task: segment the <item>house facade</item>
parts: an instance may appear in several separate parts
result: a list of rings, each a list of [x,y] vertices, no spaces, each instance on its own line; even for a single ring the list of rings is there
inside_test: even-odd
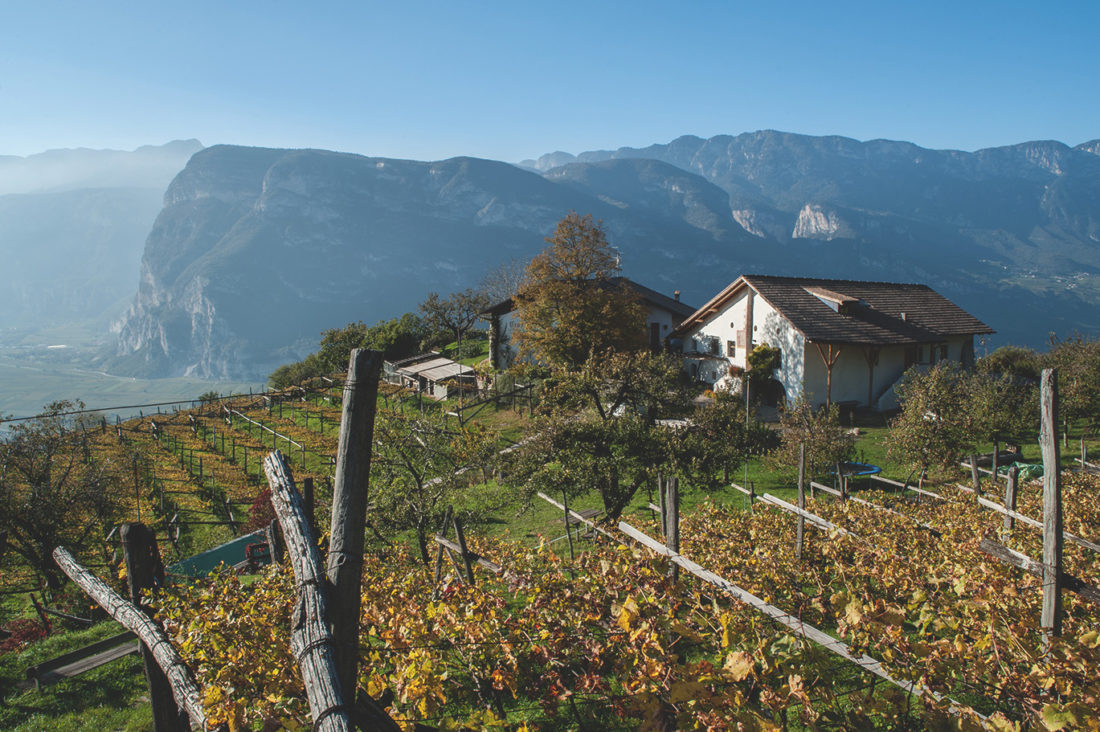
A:
[[[650,349],[657,350],[663,348],[666,340],[681,322],[695,311],[693,307],[680,301],[680,292],[676,291],[672,298],[626,278],[618,277],[608,279],[605,286],[618,287],[620,283],[624,283],[638,294],[647,311],[645,329]],[[508,368],[515,362],[518,352],[512,338],[519,324],[514,312],[515,308],[513,300],[509,298],[494,305],[481,314],[489,321],[490,360],[494,369]]]
[[[680,342],[688,374],[719,389],[740,389],[741,375],[748,366],[747,355],[757,345],[766,344],[780,351],[780,363],[773,375],[783,398],[790,401],[803,397],[815,405],[837,402],[884,411],[898,406],[893,389],[909,366],[929,366],[943,360],[953,360],[971,366],[974,360],[974,337],[995,331],[927,286],[917,284],[745,275],[738,278],[680,324],[671,335]]]

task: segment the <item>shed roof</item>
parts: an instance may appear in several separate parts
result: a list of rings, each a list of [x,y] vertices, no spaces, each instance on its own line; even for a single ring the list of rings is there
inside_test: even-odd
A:
[[[410,378],[417,378],[422,377],[430,381],[437,382],[449,378],[461,376],[472,376],[475,372],[471,367],[460,364],[436,354],[431,353],[432,357],[425,360],[414,361],[405,366],[397,368],[397,373]]]
[[[809,341],[871,345],[910,344],[936,342],[953,335],[990,334],[994,330],[926,285],[901,283],[769,276],[765,275],[742,275],[677,327],[678,334],[706,322],[746,287],[751,288],[781,314]],[[836,307],[831,307],[825,300],[832,302]]]

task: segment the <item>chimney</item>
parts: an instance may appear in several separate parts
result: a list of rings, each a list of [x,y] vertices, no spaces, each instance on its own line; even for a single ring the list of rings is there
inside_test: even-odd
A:
[[[679,290],[675,290],[673,294],[674,294],[674,300],[678,302],[680,301],[681,291]]]

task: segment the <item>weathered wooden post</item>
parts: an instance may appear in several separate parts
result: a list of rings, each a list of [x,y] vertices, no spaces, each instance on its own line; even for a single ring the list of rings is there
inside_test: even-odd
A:
[[[315,519],[314,490],[314,479],[306,476],[303,480],[303,496],[305,511],[307,522],[313,535],[317,537],[317,529]]]
[[[570,518],[568,504],[567,493],[564,487],[562,488],[563,508],[563,517],[569,548],[571,562],[575,562],[575,553],[574,546],[570,524]]]
[[[1012,466],[1008,471],[1005,492],[1005,507],[1014,512],[1016,509],[1016,495],[1019,470],[1016,466]],[[1004,517],[1004,528],[1006,532],[1011,531],[1014,527],[1015,520],[1013,516],[1007,513]]]
[[[971,472],[972,484],[975,494],[980,495],[981,493],[981,488],[980,475],[978,470],[976,454],[971,453],[969,459]]]
[[[342,418],[338,442],[330,531],[331,538],[327,562],[327,577],[332,605],[331,615],[336,651],[336,663],[341,684],[354,696],[358,667],[359,627],[364,540],[375,412],[382,355],[379,351],[355,349],[350,353],[348,374],[343,393]]]
[[[1044,647],[1049,647],[1051,639],[1062,635],[1062,614],[1061,587],[1063,536],[1060,475],[1060,453],[1056,430],[1058,421],[1057,369],[1043,369],[1041,377],[1041,417],[1040,442],[1044,466],[1043,485],[1043,594],[1041,626],[1044,640]]]
[[[798,507],[801,511],[805,511],[805,443],[800,443],[798,474]],[[804,515],[800,513],[797,520],[795,555],[796,559],[801,559],[803,550],[804,532],[804,526],[805,520]]]
[[[678,477],[672,476],[666,479],[665,488],[667,493],[664,518],[666,537],[666,544],[671,551],[678,555],[680,550],[679,533],[679,508]],[[668,576],[674,581],[678,581],[679,565],[674,562],[670,562]]]
[[[161,588],[165,581],[164,570],[153,531],[141,523],[125,523],[120,532],[131,601],[152,617],[152,613],[143,605],[142,591]],[[168,680],[148,647],[143,644],[142,651],[145,673],[148,682],[156,732],[181,732],[191,730],[187,715],[177,706]]]
[[[442,572],[443,556],[445,549],[443,544],[437,542],[437,551],[434,569],[434,583],[433,598],[439,600],[439,584],[442,578]],[[438,535],[445,538],[453,511],[453,506],[448,506],[444,514]]]
[[[460,548],[461,557],[463,561],[466,577],[471,587],[475,586],[476,581],[473,571],[471,558],[462,525],[457,516],[452,517],[453,526],[455,530],[457,543]]]

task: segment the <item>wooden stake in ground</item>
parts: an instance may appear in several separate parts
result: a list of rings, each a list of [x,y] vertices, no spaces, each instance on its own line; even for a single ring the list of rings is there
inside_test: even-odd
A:
[[[203,730],[209,730],[203,706],[202,695],[189,670],[161,627],[136,606],[120,596],[105,583],[80,565],[63,547],[56,547],[53,552],[54,559],[59,568],[117,621],[138,636],[145,648],[149,649],[167,678],[172,689],[176,703],[185,710],[193,725]]]
[[[327,576],[332,607],[333,634],[336,644],[340,683],[354,694],[357,679],[362,566],[374,421],[379,377],[382,359],[380,352],[354,348],[350,354],[348,374],[343,393],[342,417],[338,441],[337,463],[335,472],[330,533],[330,546],[327,561]]]
[[[1043,369],[1041,379],[1041,413],[1040,442],[1044,466],[1043,485],[1043,561],[1044,569],[1041,626],[1044,636],[1044,644],[1049,645],[1050,639],[1062,635],[1062,618],[1061,583],[1063,540],[1060,475],[1060,453],[1056,429],[1058,421],[1057,371],[1053,369]]]
[[[800,446],[798,472],[798,508],[803,511],[805,510],[805,444],[801,442]],[[801,559],[803,550],[805,517],[799,513],[797,521],[796,541],[795,552],[796,559]]]
[[[972,487],[975,493],[979,495],[981,494],[981,483],[977,463],[977,456],[974,454],[970,454],[969,459],[969,464],[971,472],[972,482]]]
[[[666,479],[665,486],[666,495],[665,506],[666,510],[663,518],[667,540],[665,545],[676,554],[680,552],[679,531],[679,507],[678,478],[674,476]],[[671,561],[668,576],[676,582],[679,578],[679,565]]]
[[[1018,481],[1019,469],[1015,466],[1011,466],[1008,470],[1005,493],[1005,507],[1011,511],[1016,511],[1016,494]],[[1004,521],[1004,528],[1006,532],[1011,531],[1014,527],[1015,521],[1014,517],[1009,514],[1005,514]]]
[[[164,586],[165,580],[164,569],[153,531],[141,523],[125,523],[120,530],[131,603],[143,606],[142,591],[157,589]],[[156,732],[189,732],[190,726],[187,716],[177,705],[173,696],[170,683],[148,647],[143,644],[142,651],[145,673],[149,688]]]
[[[310,707],[314,730],[337,732],[351,731],[352,727],[337,671],[333,639],[328,630],[328,610],[322,586],[324,576],[317,546],[310,535],[302,502],[283,456],[276,451],[265,458],[263,465],[271,490],[271,500],[285,538],[287,558],[293,569],[297,585],[297,599],[292,616],[291,650],[299,665]]]

